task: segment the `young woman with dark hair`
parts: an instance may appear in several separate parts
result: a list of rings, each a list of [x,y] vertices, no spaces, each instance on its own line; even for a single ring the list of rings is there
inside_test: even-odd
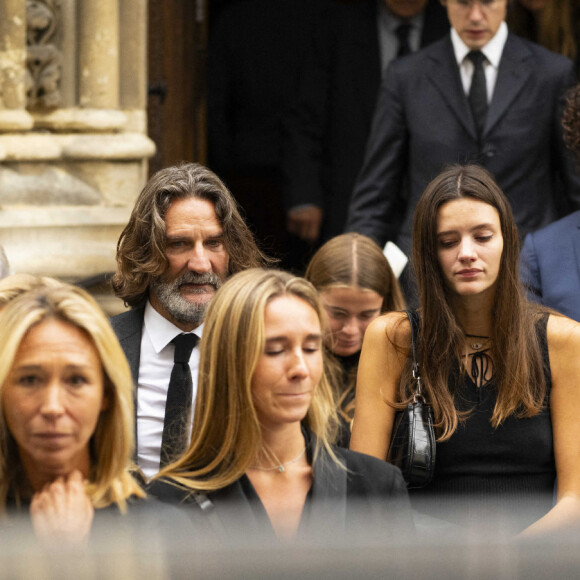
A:
[[[411,494],[420,510],[464,524],[478,522],[482,507],[494,526],[505,520],[507,530],[519,530],[538,520],[528,531],[549,530],[577,522],[580,515],[580,430],[576,410],[580,408],[580,325],[526,301],[518,277],[519,239],[509,203],[487,170],[474,166],[452,166],[430,182],[417,207],[414,220],[413,256],[420,296],[417,354],[425,395],[434,412],[437,437],[435,477],[430,485]],[[386,459],[396,409],[402,409],[410,399],[410,326],[406,315],[393,312],[378,319],[367,330],[359,367],[356,411],[350,448]],[[558,479],[558,501],[552,509],[552,495],[556,475]],[[453,500],[453,510],[442,501]]]

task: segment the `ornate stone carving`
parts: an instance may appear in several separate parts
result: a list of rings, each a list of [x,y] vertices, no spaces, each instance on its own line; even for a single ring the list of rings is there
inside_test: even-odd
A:
[[[26,4],[27,24],[27,81],[26,85],[28,101],[27,105],[29,109],[52,109],[58,107],[61,102],[60,84],[61,78],[61,51],[59,47],[61,19],[61,0],[27,0]]]

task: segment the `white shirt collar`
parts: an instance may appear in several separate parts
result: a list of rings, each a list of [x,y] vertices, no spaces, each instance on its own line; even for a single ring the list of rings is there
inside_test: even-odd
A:
[[[500,24],[499,29],[492,39],[480,50],[492,66],[498,69],[502,54],[508,35],[508,29],[505,21]],[[470,48],[466,46],[455,29],[451,28],[451,39],[457,63],[460,65],[471,50]]]
[[[154,350],[158,354],[178,335],[183,333],[182,330],[164,317],[151,305],[150,301],[147,301],[144,313],[144,326],[153,346]],[[201,338],[203,329],[203,322],[191,332]]]

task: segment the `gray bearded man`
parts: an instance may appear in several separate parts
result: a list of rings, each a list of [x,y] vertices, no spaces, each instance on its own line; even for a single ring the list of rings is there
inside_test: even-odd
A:
[[[135,401],[136,419],[136,459],[146,478],[151,476],[182,452],[190,437],[199,361],[199,345],[206,311],[216,291],[229,275],[245,269],[262,265],[268,261],[256,245],[252,235],[240,215],[233,197],[218,177],[206,168],[197,164],[185,164],[158,171],[146,185],[137,200],[128,224],[120,236],[117,248],[117,270],[112,282],[115,293],[132,309],[112,318],[111,322],[128,359],[137,389]]]

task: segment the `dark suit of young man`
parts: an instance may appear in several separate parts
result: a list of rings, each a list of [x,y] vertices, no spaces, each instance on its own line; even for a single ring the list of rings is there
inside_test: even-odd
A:
[[[402,202],[407,210],[396,241],[405,252],[410,253],[412,220],[415,206],[426,186],[448,163],[477,162],[490,170],[509,199],[522,236],[553,221],[557,216],[557,197],[562,187],[572,207],[580,207],[580,179],[568,161],[561,138],[559,106],[562,94],[573,82],[573,64],[567,59],[508,33],[503,49],[482,135],[478,135],[451,38],[447,37],[418,53],[392,63],[383,82],[363,167],[356,183],[351,201],[347,229],[369,235],[383,245],[387,239],[393,208]],[[505,17],[506,0],[485,1],[448,0],[446,5],[451,26],[469,50],[483,50],[499,31]]]

